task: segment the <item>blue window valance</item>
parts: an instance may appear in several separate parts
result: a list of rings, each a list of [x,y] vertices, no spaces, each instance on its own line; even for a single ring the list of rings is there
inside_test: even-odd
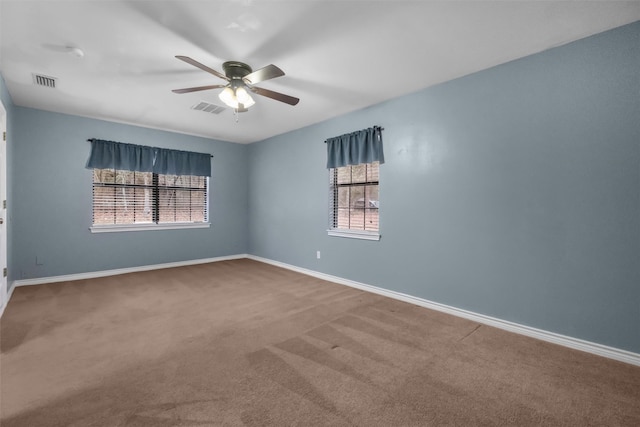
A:
[[[381,164],[384,164],[384,159],[382,138],[381,134],[382,128],[377,126],[335,137],[326,140],[327,148],[327,168],[333,168],[366,163],[371,163],[377,161]]]
[[[104,169],[108,168],[142,172],[151,172],[159,174],[178,175],[211,176],[211,155],[208,154],[137,145],[94,139],[90,139],[91,145],[91,153],[86,167]]]

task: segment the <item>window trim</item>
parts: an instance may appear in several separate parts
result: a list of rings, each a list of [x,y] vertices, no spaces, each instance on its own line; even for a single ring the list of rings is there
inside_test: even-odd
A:
[[[102,233],[121,232],[142,231],[161,230],[182,229],[210,228],[210,222],[196,223],[188,223],[165,223],[161,224],[151,223],[127,224],[109,225],[93,225],[88,229],[93,233]]]
[[[381,239],[381,235],[379,232],[359,230],[335,229],[327,229],[328,236],[367,240],[379,241]]]

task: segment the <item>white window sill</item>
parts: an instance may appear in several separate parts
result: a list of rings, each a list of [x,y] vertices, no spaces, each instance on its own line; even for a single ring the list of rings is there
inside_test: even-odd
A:
[[[151,224],[138,224],[116,225],[94,225],[89,228],[92,233],[104,233],[119,232],[142,231],[160,230],[183,229],[209,228],[211,223],[183,223],[161,224],[149,223]]]
[[[380,241],[381,235],[376,232],[338,229],[328,229],[327,232],[329,236],[348,238],[358,239]]]

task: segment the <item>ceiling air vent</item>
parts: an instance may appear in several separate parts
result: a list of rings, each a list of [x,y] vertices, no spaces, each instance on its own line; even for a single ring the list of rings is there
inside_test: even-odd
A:
[[[33,74],[33,78],[34,84],[47,87],[54,88],[56,87],[56,78],[51,77],[37,74]]]
[[[219,114],[225,110],[227,108],[213,104],[203,101],[201,101],[201,102],[191,107],[191,109],[197,110],[209,113],[215,114]]]

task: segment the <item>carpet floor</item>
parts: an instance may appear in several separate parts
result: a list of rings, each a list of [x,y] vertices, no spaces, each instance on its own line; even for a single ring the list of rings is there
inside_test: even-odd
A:
[[[0,322],[1,426],[431,426],[454,425],[640,426],[640,368],[489,327],[478,323],[321,280],[259,262],[244,259],[85,280],[17,288]]]

